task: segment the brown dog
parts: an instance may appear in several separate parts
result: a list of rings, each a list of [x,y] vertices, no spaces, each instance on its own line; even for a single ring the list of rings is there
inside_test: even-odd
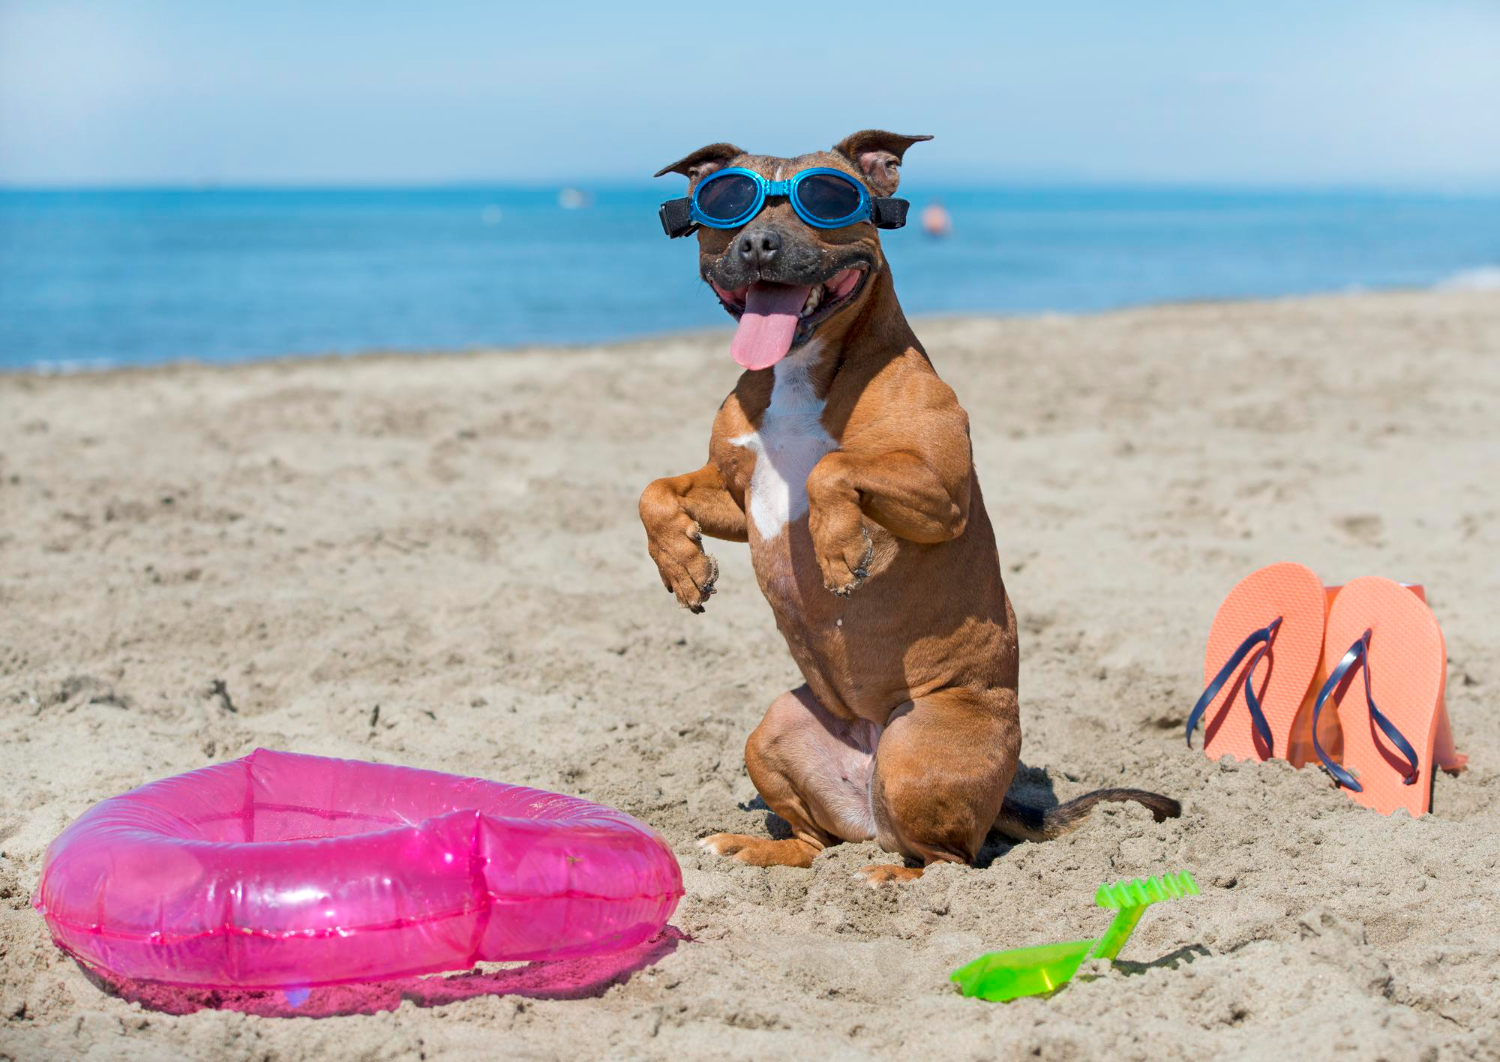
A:
[[[730,351],[747,370],[716,414],[706,465],[694,472],[651,482],[640,499],[640,513],[662,581],[684,607],[701,613],[719,574],[701,536],[749,543],[756,577],[807,684],[776,698],[746,744],[747,771],[768,806],[791,825],[790,840],[718,833],[699,842],[712,851],[755,865],[809,866],[819,850],[842,841],[869,840],[925,866],[937,860],[972,863],[990,829],[1031,841],[1055,837],[1077,825],[1100,801],[1139,800],[1160,820],[1180,813],[1176,800],[1129,788],[1096,791],[1044,812],[1006,799],[1021,747],[1017,695],[1018,648],[1015,618],[1002,581],[994,537],[972,466],[967,416],[950,388],[940,380],[900,309],[875,225],[867,220],[828,230],[805,223],[785,196],[771,195],[760,212],[738,229],[699,229],[699,270],[739,325]],[[810,167],[836,168],[862,181],[873,196],[892,196],[905,150],[925,138],[870,130],[853,134],[830,151],[788,159],[750,155],[730,144],[712,144],[661,170],[686,175],[692,187],[729,164],[780,182]],[[919,877],[920,867],[872,866],[862,872],[871,884]]]

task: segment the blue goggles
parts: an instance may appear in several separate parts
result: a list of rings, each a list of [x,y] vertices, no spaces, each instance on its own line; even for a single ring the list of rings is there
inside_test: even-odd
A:
[[[714,172],[699,183],[691,197],[669,200],[660,207],[660,219],[666,234],[673,238],[689,235],[700,226],[721,229],[741,228],[762,210],[768,197],[786,197],[801,220],[814,228],[833,229],[869,220],[880,228],[892,229],[904,226],[909,204],[904,199],[871,197],[862,182],[841,170],[825,167],[809,168],[784,181],[772,181],[751,170],[734,166]]]

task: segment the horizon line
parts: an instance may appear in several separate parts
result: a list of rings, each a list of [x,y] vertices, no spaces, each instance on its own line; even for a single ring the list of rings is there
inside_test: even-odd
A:
[[[922,181],[913,178],[907,191],[917,191],[923,184],[936,190],[1048,189],[1069,190],[1116,189],[1259,193],[1319,193],[1500,195],[1500,176],[1479,178],[1359,179],[1228,179],[1038,175],[984,176],[966,175]],[[566,188],[669,191],[670,182],[649,177],[579,176],[541,180],[494,177],[373,179],[369,178],[238,180],[201,179],[10,181],[0,176],[0,193],[27,192],[244,192],[389,191],[485,189],[552,191]]]

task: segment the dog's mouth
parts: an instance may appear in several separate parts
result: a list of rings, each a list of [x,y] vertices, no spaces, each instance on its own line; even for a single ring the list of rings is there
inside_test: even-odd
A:
[[[769,368],[796,346],[807,341],[821,324],[836,314],[858,296],[870,272],[868,263],[860,262],[839,270],[821,282],[810,285],[782,284],[760,281],[732,291],[710,281],[723,306],[739,323],[731,345],[731,353],[737,363],[750,370]]]

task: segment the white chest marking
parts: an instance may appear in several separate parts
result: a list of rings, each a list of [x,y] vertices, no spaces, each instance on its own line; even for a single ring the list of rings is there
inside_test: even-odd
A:
[[[807,371],[817,360],[820,346],[815,339],[794,355],[789,355],[774,366],[774,382],[770,404],[763,415],[758,430],[729,440],[757,454],[750,485],[749,513],[763,541],[775,538],[789,522],[805,514],[808,508],[806,481],[815,464],[838,445],[820,423],[825,403],[817,397]]]

